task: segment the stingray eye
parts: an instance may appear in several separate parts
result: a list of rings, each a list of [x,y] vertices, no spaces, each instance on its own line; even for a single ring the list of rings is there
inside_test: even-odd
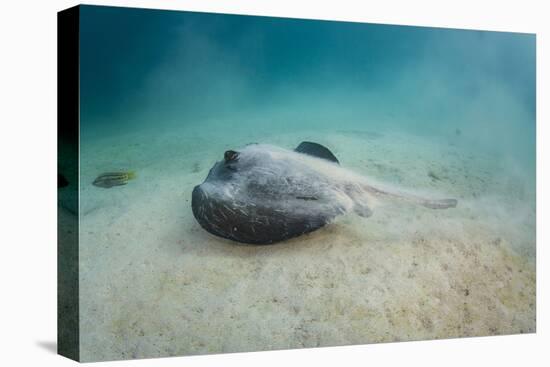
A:
[[[238,152],[232,151],[233,150],[229,150],[224,153],[224,159],[226,163],[237,160],[239,155]]]

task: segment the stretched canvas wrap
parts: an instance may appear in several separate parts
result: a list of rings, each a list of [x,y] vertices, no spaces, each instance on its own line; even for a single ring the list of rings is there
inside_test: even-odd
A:
[[[526,333],[535,333],[535,35],[515,33],[93,6],[78,6],[59,13],[59,125],[58,165],[59,278],[58,353],[80,361],[97,361]]]

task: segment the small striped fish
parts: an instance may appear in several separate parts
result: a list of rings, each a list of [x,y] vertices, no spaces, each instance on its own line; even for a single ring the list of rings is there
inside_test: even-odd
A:
[[[93,181],[93,185],[104,188],[110,188],[114,186],[127,185],[128,181],[137,177],[133,171],[129,171],[127,172],[107,172],[100,175]]]

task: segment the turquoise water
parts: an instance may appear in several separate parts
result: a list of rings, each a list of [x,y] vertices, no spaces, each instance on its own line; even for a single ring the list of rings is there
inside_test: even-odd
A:
[[[534,332],[535,184],[535,35],[526,34],[165,11],[82,6],[80,36],[81,117],[80,206],[81,311],[83,359],[93,360],[304,347],[529,332]],[[344,167],[380,183],[435,197],[456,197],[458,208],[435,212],[400,203],[380,202],[370,219],[348,216],[310,235],[267,248],[245,247],[209,235],[195,222],[190,209],[190,190],[203,181],[212,165],[227,151],[255,141],[293,149],[303,140],[316,141],[330,148]],[[105,190],[90,184],[100,173],[119,170],[135,170],[137,177],[126,185]]]
[[[524,165],[533,167],[535,140],[535,35],[525,34],[398,26],[182,12],[152,11],[103,7],[82,7],[81,27],[81,113],[83,138],[96,129],[136,130],[145,127],[199,126],[223,129],[229,140],[240,130],[266,131],[309,128],[320,129],[374,129],[388,127],[437,137],[460,130],[464,138],[477,147],[515,158]],[[215,124],[220,120],[231,124]]]

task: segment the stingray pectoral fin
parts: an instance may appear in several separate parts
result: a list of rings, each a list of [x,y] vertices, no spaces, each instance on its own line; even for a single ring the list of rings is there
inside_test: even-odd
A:
[[[330,150],[322,145],[317,143],[304,141],[298,145],[298,147],[294,150],[297,152],[309,155],[315,157],[323,159],[339,164],[338,160]]]

